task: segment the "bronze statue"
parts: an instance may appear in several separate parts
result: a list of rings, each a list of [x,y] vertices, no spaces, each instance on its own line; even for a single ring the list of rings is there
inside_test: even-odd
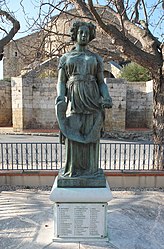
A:
[[[87,45],[91,40],[95,38],[96,28],[92,23],[81,22],[79,21],[74,23],[71,29],[71,39],[76,42],[76,46],[69,52],[65,54],[60,58],[57,88],[56,111],[60,130],[65,138],[66,150],[66,162],[65,167],[62,172],[63,177],[84,177],[96,175],[98,171],[99,149],[100,132],[102,127],[104,116],[104,108],[112,108],[112,100],[110,96],[106,85],[104,81],[103,70],[103,63],[101,57],[87,49]]]

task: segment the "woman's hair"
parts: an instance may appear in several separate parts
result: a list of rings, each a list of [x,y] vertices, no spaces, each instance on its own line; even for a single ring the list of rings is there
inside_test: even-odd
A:
[[[72,28],[70,30],[71,37],[72,41],[76,41],[77,39],[77,34],[79,27],[84,26],[88,27],[89,31],[89,41],[93,40],[96,36],[96,26],[90,22],[90,23],[78,21],[77,20],[74,24],[73,22]]]

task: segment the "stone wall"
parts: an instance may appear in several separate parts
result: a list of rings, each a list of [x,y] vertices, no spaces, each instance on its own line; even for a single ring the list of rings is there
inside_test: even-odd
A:
[[[114,130],[123,131],[125,130],[125,126],[126,106],[126,85],[127,85],[126,81],[122,79],[109,78],[104,80],[107,83],[110,95],[112,97],[113,105],[112,109],[106,109],[104,127],[105,131],[109,132]]]
[[[15,131],[19,131],[23,129],[23,98],[22,94],[23,90],[22,84],[23,80],[21,76],[19,77],[14,77],[11,79],[12,97],[12,111],[13,129]]]
[[[36,67],[35,70],[25,71],[24,74],[18,77],[12,77],[12,103],[13,125],[13,131],[19,131],[25,129],[35,129],[39,128],[46,129],[51,129],[56,127],[57,123],[55,113],[55,106],[56,86],[57,78],[47,77],[48,73],[52,73],[52,69],[54,70],[53,75],[55,75],[55,70],[57,62],[57,57],[52,60],[48,60]]]
[[[34,82],[31,78],[27,78],[25,79],[24,80],[24,92],[23,96],[24,102],[24,128],[42,128],[49,129],[54,128],[56,123],[55,110],[55,98],[56,94],[55,81],[57,81],[53,78],[45,78],[41,79],[36,77]]]
[[[56,88],[57,78],[42,78],[36,77],[30,73],[26,75],[19,77],[12,77],[12,96],[13,118],[13,127],[14,131],[18,131],[24,129],[37,129],[35,128],[49,129],[57,127],[57,121],[55,113],[55,106]],[[106,110],[106,118],[104,124],[104,128],[106,131],[117,130],[125,130],[125,123],[126,101],[126,82],[121,79],[108,79],[107,83],[111,96],[113,100],[113,108]]]
[[[56,79],[54,78],[43,78],[21,77],[12,78],[12,88],[13,110],[13,131],[19,131],[23,129],[37,129],[35,128],[50,129],[55,128],[57,124],[55,113],[55,103],[56,89],[55,85]]]
[[[146,110],[146,121],[147,127],[151,129],[153,126],[153,82],[152,80],[147,82],[146,83],[146,94],[147,92],[146,105],[147,109]]]
[[[38,75],[40,74],[34,74],[35,71],[26,74],[23,76],[12,78],[12,102],[13,124],[14,131],[25,129],[34,129],[36,128],[49,129],[57,127],[57,121],[55,113],[55,103],[57,78],[47,77],[43,78]],[[128,83],[122,79],[107,78],[109,79],[105,79],[111,96],[113,101],[113,105],[112,109],[106,109],[104,125],[104,129],[106,132],[117,131],[125,131],[125,128],[152,128],[152,107],[153,103],[152,92],[152,82]]]
[[[39,54],[39,49],[40,49],[42,40],[42,34],[41,32],[39,33],[37,32],[35,33],[19,39],[15,41],[12,41],[6,45],[4,49],[3,70],[3,78],[6,79],[10,79],[11,77],[15,77],[20,75],[22,69],[32,66],[37,63],[37,60],[42,61]],[[43,50],[41,56],[43,56]],[[38,54],[39,55],[39,59],[38,56]]]
[[[150,82],[128,82],[127,87],[127,96],[126,103],[127,101],[126,121],[126,127],[129,128],[152,128],[152,119],[153,93],[153,85],[152,81],[148,81]]]
[[[7,127],[12,125],[12,115],[11,98],[11,82],[1,80],[0,83],[0,127],[6,126]]]

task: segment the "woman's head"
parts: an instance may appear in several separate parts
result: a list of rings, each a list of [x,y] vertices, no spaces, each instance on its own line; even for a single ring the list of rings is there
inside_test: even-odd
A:
[[[91,23],[77,21],[77,22],[74,23],[70,31],[71,35],[72,42],[73,41],[77,41],[77,39],[80,39],[80,33],[86,33],[87,36],[88,34],[88,42],[89,42],[95,38],[96,36],[96,26],[94,25],[90,22]]]

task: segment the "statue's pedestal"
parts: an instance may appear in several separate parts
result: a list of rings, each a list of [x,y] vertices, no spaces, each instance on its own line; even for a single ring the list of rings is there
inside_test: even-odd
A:
[[[54,241],[68,242],[83,241],[108,241],[107,228],[107,202],[111,200],[112,195],[107,182],[106,187],[100,188],[63,188],[57,187],[57,178],[56,178],[50,194],[50,200],[54,202]]]

